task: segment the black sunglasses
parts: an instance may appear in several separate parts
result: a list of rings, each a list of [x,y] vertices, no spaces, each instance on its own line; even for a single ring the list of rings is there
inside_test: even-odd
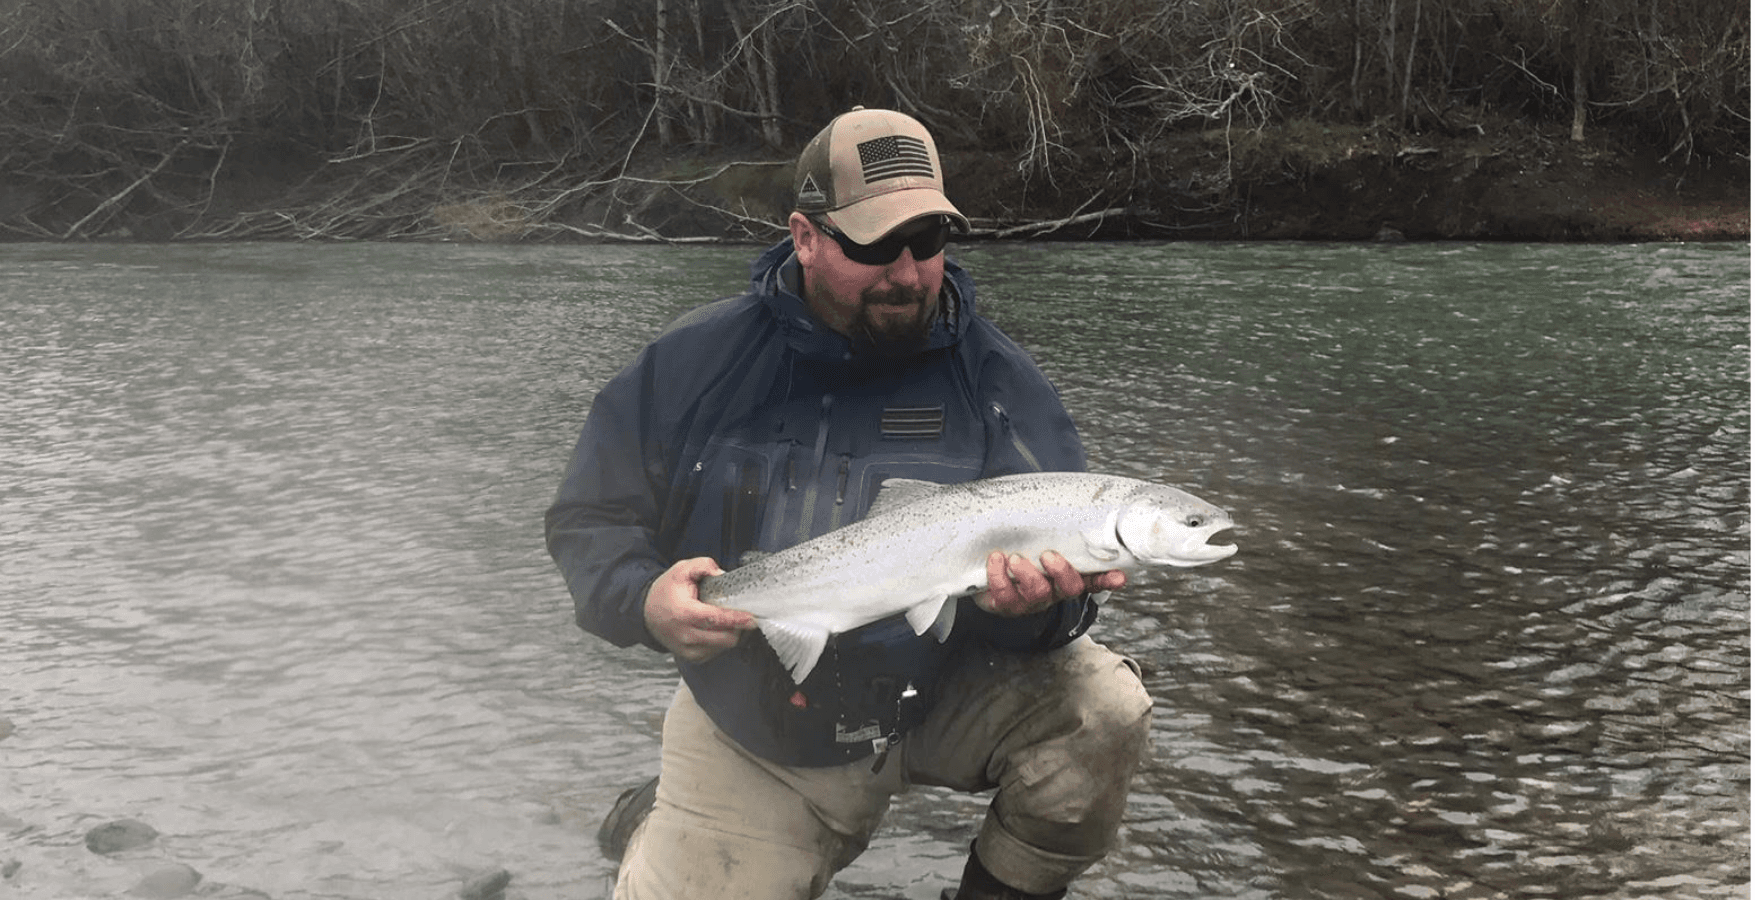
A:
[[[821,220],[811,219],[813,224],[836,243],[847,258],[863,265],[877,266],[891,264],[899,257],[904,247],[910,250],[916,261],[928,259],[940,253],[947,244],[951,229],[950,218],[942,215],[936,217],[938,226],[909,234],[893,233],[871,244],[856,243],[845,235]]]

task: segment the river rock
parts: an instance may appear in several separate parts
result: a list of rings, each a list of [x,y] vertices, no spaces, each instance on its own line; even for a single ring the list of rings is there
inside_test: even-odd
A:
[[[144,846],[157,838],[158,832],[150,826],[133,819],[121,819],[97,826],[88,832],[85,839],[86,846],[91,852],[106,855]]]
[[[508,871],[502,868],[488,871],[469,879],[458,892],[457,897],[461,900],[500,900],[512,877]]]
[[[127,895],[154,900],[171,900],[185,896],[192,892],[204,877],[192,867],[179,863],[173,863],[151,872],[127,891]]]

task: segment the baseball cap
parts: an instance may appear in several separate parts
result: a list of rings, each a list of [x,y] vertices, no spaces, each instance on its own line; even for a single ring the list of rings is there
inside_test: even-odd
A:
[[[941,165],[933,139],[921,122],[899,112],[856,107],[836,117],[811,140],[799,157],[794,176],[795,210],[823,218],[856,243],[870,244],[907,221],[925,215],[946,214],[961,231],[969,231],[969,221],[944,197]]]

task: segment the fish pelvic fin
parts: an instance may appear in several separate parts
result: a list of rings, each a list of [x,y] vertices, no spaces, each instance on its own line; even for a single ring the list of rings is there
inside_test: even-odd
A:
[[[928,599],[908,609],[905,617],[917,635],[930,632],[938,642],[943,643],[948,637],[954,624],[957,605],[948,595],[939,595]]]
[[[758,619],[757,623],[761,632],[782,663],[789,671],[795,683],[802,683],[817,664],[826,645],[829,633],[823,628],[767,619]]]

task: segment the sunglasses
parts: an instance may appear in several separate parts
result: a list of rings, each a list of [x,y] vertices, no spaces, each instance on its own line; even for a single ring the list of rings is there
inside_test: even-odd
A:
[[[940,253],[946,245],[950,236],[951,224],[948,216],[936,216],[938,226],[907,234],[893,233],[871,244],[858,244],[825,222],[812,218],[812,223],[835,242],[847,258],[857,263],[870,266],[889,265],[897,259],[904,248],[909,249],[916,261],[928,259]]]

